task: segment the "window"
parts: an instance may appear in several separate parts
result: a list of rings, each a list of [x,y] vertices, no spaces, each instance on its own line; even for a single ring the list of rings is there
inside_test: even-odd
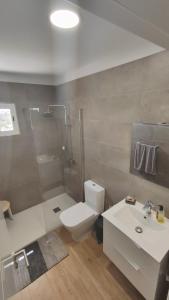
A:
[[[7,136],[16,135],[20,134],[18,121],[16,113],[15,105],[14,104],[4,103],[0,103],[0,136]]]

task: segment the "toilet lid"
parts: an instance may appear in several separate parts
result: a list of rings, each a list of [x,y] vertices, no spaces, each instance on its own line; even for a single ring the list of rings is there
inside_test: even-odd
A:
[[[70,227],[76,226],[77,225],[86,220],[92,216],[97,215],[97,214],[93,209],[89,207],[84,203],[79,203],[67,209],[60,214],[60,218],[64,225]]]

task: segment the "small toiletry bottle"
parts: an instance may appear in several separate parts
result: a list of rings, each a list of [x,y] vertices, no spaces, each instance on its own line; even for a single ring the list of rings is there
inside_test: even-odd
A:
[[[158,209],[156,214],[156,218],[159,223],[164,223],[165,222],[164,207],[161,205],[159,205],[159,209]]]

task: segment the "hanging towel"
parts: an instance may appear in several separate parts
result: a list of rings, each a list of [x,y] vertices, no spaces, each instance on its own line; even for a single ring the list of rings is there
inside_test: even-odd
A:
[[[145,173],[152,175],[156,175],[157,173],[156,165],[157,163],[157,150],[158,146],[146,145],[146,156],[145,169]]]
[[[156,164],[157,160],[157,150],[158,146],[157,145],[153,146],[154,145],[149,145],[138,142],[137,141],[135,145],[134,160],[134,167],[136,170],[145,172],[146,174],[155,175],[157,174]]]
[[[146,155],[146,149],[145,144],[141,144],[140,142],[136,142],[135,146],[134,159],[134,168],[139,171],[144,171],[145,167]]]

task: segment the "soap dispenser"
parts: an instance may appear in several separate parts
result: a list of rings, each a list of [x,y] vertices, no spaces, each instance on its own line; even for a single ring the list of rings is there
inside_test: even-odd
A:
[[[156,218],[159,223],[164,223],[165,221],[164,209],[163,205],[159,205],[156,213]]]

